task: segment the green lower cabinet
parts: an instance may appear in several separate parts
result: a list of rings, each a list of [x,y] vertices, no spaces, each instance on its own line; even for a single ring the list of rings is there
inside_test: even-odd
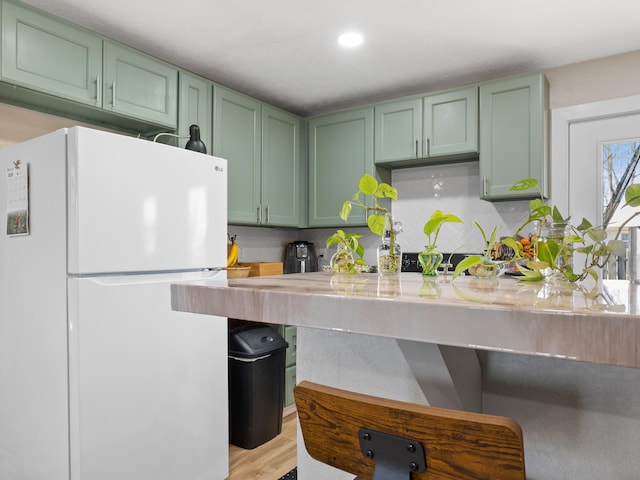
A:
[[[104,75],[102,96],[103,100],[103,108],[117,114],[136,118],[174,129],[177,127],[178,87],[178,71],[176,67],[117,43],[104,40],[103,71]]]
[[[176,133],[181,136],[189,135],[189,130],[191,125],[195,124],[199,126],[201,139],[204,143],[207,149],[207,153],[211,154],[213,145],[212,143],[213,95],[213,83],[203,78],[196,76],[184,71],[179,71],[179,78],[178,128]],[[178,146],[184,148],[188,139],[184,138],[178,140]]]
[[[528,178],[536,178],[546,197],[548,186],[547,176],[548,102],[548,83],[543,73],[514,77],[486,83],[480,86],[480,174],[482,181],[481,197],[486,200],[503,200],[533,198],[539,195],[537,191],[511,192],[510,188],[517,181]]]
[[[294,365],[285,369],[285,387],[284,406],[288,406],[294,404],[295,402],[293,391],[296,384],[296,366]]]
[[[293,390],[296,384],[296,361],[297,339],[297,327],[293,326],[273,325],[272,327],[284,338],[288,345],[285,355],[285,385],[284,406],[288,406],[294,404]]]
[[[101,107],[100,91],[102,74],[102,38],[90,32],[46,14],[21,5],[2,1],[2,80],[13,84],[27,87],[52,95],[89,105]]]
[[[313,227],[331,227],[336,226],[345,227],[345,223],[339,215],[343,202],[352,198],[358,187],[359,181],[364,173],[375,175],[373,152],[374,133],[373,107],[366,107],[310,119],[308,124],[309,130],[309,211],[308,226]],[[365,214],[361,209],[355,208],[347,221],[349,225],[367,225]]]

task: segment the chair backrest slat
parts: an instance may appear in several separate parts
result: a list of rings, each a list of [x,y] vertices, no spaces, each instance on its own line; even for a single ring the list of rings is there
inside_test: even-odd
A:
[[[362,455],[357,431],[362,427],[391,435],[418,439],[426,452],[427,472],[410,474],[413,480],[525,480],[524,452],[521,427],[513,420],[505,417],[438,408],[365,395],[304,381],[297,385],[294,391],[300,425],[307,451],[314,459],[366,479],[372,479],[376,461]]]

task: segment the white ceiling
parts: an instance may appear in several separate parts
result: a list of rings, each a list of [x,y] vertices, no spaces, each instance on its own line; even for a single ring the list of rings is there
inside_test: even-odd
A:
[[[267,102],[305,116],[394,97],[466,84],[516,73],[529,72],[640,49],[640,1],[633,0],[439,0],[231,0],[24,0],[30,4],[191,71],[254,96]],[[364,34],[364,44],[357,50],[340,49],[335,39],[348,28]]]

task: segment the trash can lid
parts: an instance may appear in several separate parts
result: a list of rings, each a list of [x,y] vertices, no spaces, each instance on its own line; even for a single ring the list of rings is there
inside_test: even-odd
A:
[[[251,358],[268,354],[287,348],[288,344],[274,329],[268,326],[246,326],[230,330],[229,335],[228,344],[229,354],[243,358]]]

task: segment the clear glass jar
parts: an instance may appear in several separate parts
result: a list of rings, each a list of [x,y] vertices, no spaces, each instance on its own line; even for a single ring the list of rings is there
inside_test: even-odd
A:
[[[546,223],[542,226],[540,242],[552,243],[556,246],[558,254],[556,255],[554,264],[543,272],[546,278],[550,280],[559,280],[564,279],[563,273],[573,266],[573,249],[571,244],[564,245],[564,238],[572,234],[572,230],[568,221],[560,222],[552,221]]]
[[[397,274],[401,272],[402,256],[402,250],[400,245],[397,241],[397,236],[401,230],[401,226],[399,222],[394,223],[390,215],[385,215],[385,226],[383,232],[381,245],[377,248],[378,270],[379,274]]]

